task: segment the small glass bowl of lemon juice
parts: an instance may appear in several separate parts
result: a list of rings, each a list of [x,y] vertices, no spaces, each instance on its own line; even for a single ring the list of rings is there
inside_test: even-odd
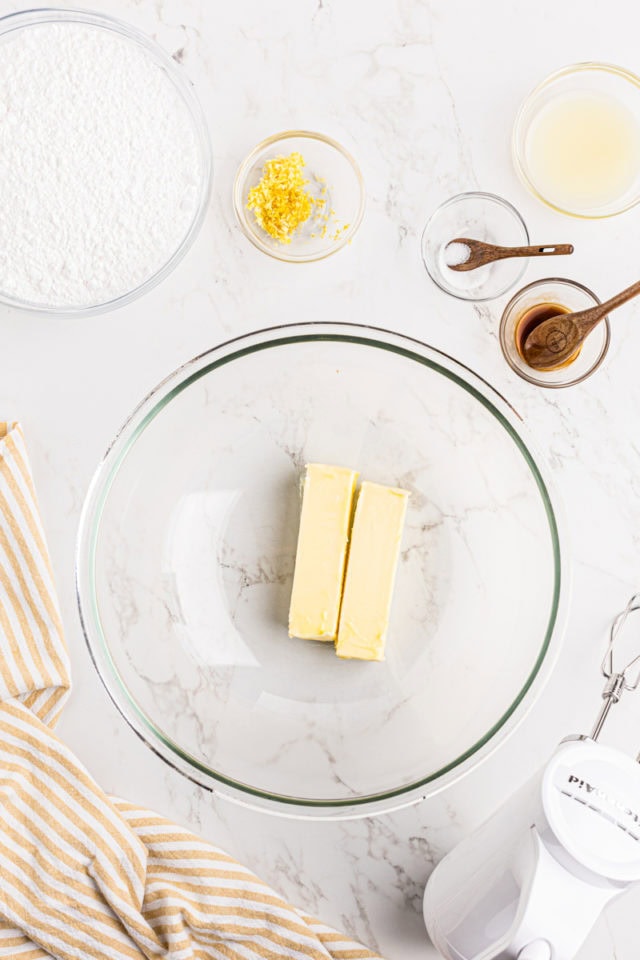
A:
[[[589,62],[567,67],[551,75],[530,94],[522,105],[515,122],[512,145],[514,163],[521,180],[541,200],[558,211],[574,216],[591,219],[611,216],[625,211],[640,201],[640,79],[631,72],[613,65]]]

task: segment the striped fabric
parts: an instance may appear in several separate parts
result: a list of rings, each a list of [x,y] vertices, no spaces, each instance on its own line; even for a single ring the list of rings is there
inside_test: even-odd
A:
[[[278,960],[284,956],[300,960],[359,960],[377,955],[296,909],[225,853],[159,816],[124,801],[107,797],[52,731],[69,689],[69,667],[49,560],[20,425],[0,423],[0,685],[0,958],[19,960],[53,957],[61,960],[163,958],[171,960]]]

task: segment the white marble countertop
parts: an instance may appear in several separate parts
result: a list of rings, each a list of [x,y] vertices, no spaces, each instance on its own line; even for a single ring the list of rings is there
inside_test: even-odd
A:
[[[604,222],[574,222],[544,208],[524,191],[510,166],[509,139],[517,104],[535,83],[560,65],[592,58],[637,67],[636,5],[629,0],[609,0],[605,10],[589,0],[543,0],[530,6],[499,0],[474,5],[463,0],[234,0],[233,4],[200,0],[85,0],[84,5],[130,20],[182,60],[203,102],[214,146],[215,170],[213,194],[202,234],[174,274],[142,300],[115,313],[82,322],[44,319],[1,308],[0,405],[3,417],[21,419],[26,430],[70,643],[75,686],[59,730],[104,787],[192,826],[251,866],[291,900],[369,943],[394,960],[436,956],[425,935],[420,909],[424,884],[434,862],[537,768],[564,734],[589,728],[600,700],[599,661],[609,621],[640,583],[640,445],[638,441],[640,302],[622,309],[613,321],[613,343],[604,367],[584,385],[548,393],[528,385],[509,372],[495,338],[504,298],[480,307],[452,300],[432,285],[422,265],[418,240],[427,217],[442,200],[463,190],[480,188],[502,194],[522,211],[534,239],[574,242],[576,254],[556,268],[607,296],[637,279],[638,210]],[[271,324],[303,319],[368,321],[419,337],[464,361],[495,385],[520,411],[547,458],[564,501],[572,553],[573,595],[566,641],[557,670],[537,705],[509,742],[466,780],[433,800],[389,816],[344,823],[299,822],[275,819],[217,800],[180,777],[149,752],[120,718],[94,671],[81,633],[74,592],[74,545],[80,509],[93,470],[119,425],[144,394],[177,365],[225,338]],[[351,247],[323,262],[295,267],[269,259],[249,245],[233,220],[231,186],[235,168],[251,146],[273,131],[298,126],[325,131],[350,147],[362,166],[369,198],[364,222]],[[622,898],[599,923],[581,955],[582,960],[636,960],[639,889]],[[640,696],[622,706],[607,731],[607,739],[636,752],[640,749]],[[547,266],[530,263],[526,280],[547,274]],[[3,14],[21,7],[13,2],[0,5]]]

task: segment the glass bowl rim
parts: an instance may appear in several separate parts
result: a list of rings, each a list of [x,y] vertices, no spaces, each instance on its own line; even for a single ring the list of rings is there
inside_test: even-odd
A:
[[[444,286],[433,274],[430,269],[425,254],[425,244],[427,232],[436,217],[449,206],[466,199],[475,198],[496,202],[505,209],[512,213],[523,229],[525,245],[530,244],[530,238],[526,222],[518,210],[511,202],[496,194],[485,191],[466,191],[455,195],[442,202],[430,215],[423,229],[420,242],[423,264],[430,278],[440,290],[455,298],[464,302],[482,303],[491,301],[503,296],[521,280],[527,268],[527,258],[521,258],[520,269],[515,279],[496,293],[486,296],[466,296],[461,292],[457,292]]]
[[[175,268],[192,246],[204,221],[210,197],[213,173],[212,146],[204,112],[194,88],[185,71],[160,44],[141,30],[125,21],[107,14],[78,8],[41,7],[9,13],[0,17],[0,38],[15,31],[42,24],[64,22],[79,23],[97,27],[117,34],[142,46],[155,62],[165,70],[188,111],[194,130],[202,171],[199,195],[193,219],[176,250],[156,272],[135,287],[109,300],[81,306],[47,305],[12,297],[0,290],[0,303],[34,315],[68,318],[84,318],[112,311],[128,304],[144,295],[164,280]]]
[[[556,277],[548,277],[535,280],[526,285],[514,294],[505,306],[501,316],[499,327],[499,341],[504,358],[512,370],[523,379],[533,385],[548,389],[560,389],[576,385],[584,381],[599,369],[607,355],[610,346],[611,336],[611,329],[608,315],[603,318],[603,323],[605,330],[605,338],[600,354],[594,363],[585,373],[571,380],[555,383],[547,382],[536,378],[533,374],[529,375],[514,364],[511,360],[506,349],[506,317],[518,298],[532,289],[543,284],[559,284],[572,287],[582,291],[592,298],[595,304],[600,304],[601,300],[592,290],[582,283],[568,278]]]
[[[302,129],[291,129],[278,132],[264,139],[254,146],[239,165],[235,175],[232,190],[233,207],[237,223],[245,236],[256,248],[275,259],[289,263],[307,263],[320,261],[336,253],[349,243],[358,231],[364,215],[366,204],[366,191],[363,177],[359,165],[351,153],[332,137],[319,132]],[[271,247],[250,227],[245,214],[243,191],[246,176],[260,152],[279,141],[294,138],[304,138],[319,141],[337,150],[347,161],[355,174],[359,189],[359,202],[356,216],[352,219],[348,230],[344,231],[337,242],[323,253],[305,256],[292,256],[286,254],[286,245],[282,245],[282,251]]]
[[[519,143],[523,138],[521,129],[526,111],[531,107],[537,97],[548,87],[558,80],[585,72],[606,73],[627,81],[640,90],[640,77],[630,70],[608,62],[594,60],[569,64],[549,74],[526,95],[519,106],[514,123],[511,140],[512,161],[519,179],[529,192],[547,207],[572,218],[582,220],[599,220],[621,215],[640,203],[640,182],[635,198],[623,206],[605,213],[595,214],[584,214],[568,210],[543,196],[528,175],[527,168]]]
[[[565,518],[546,466],[528,437],[520,435],[525,422],[512,405],[486,380],[449,355],[415,338],[370,325],[313,321],[265,328],[224,341],[178,367],[144,397],[117,433],[95,471],[84,500],[76,543],[76,597],[83,634],[96,671],[119,713],[150,750],[191,781],[220,797],[259,811],[295,819],[355,819],[399,809],[438,793],[484,762],[511,735],[531,709],[547,681],[559,655],[567,613],[570,586]],[[504,715],[462,755],[431,775],[398,788],[366,796],[316,800],[276,794],[239,782],[207,767],[157,729],[133,698],[117,670],[101,628],[94,588],[94,564],[102,511],[112,483],[130,448],[158,412],[188,385],[216,367],[270,347],[328,340],[372,346],[412,359],[447,377],[478,400],[509,434],[525,460],[537,486],[548,521],[554,562],[553,598],[546,633],[529,677]]]

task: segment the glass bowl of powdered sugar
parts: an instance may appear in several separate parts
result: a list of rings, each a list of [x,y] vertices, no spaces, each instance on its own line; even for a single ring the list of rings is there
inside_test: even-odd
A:
[[[140,296],[165,277],[186,253],[201,225],[208,200],[211,176],[211,149],[203,113],[182,68],[147,36],[112,18],[82,11],[46,9],[16,13],[0,20],[0,302],[41,313],[80,316],[113,309]]]

